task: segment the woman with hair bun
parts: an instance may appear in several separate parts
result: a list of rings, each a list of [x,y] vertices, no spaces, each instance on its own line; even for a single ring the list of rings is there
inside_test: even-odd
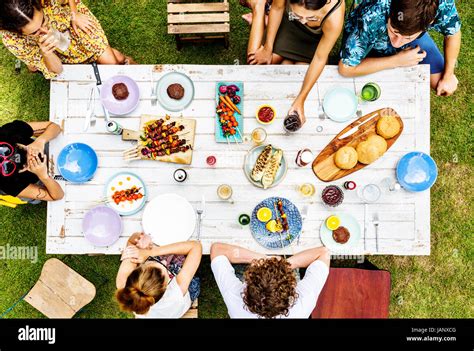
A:
[[[117,275],[116,284],[117,288],[116,297],[121,309],[128,312],[133,312],[136,318],[181,318],[191,306],[192,302],[198,297],[200,290],[199,278],[194,276],[199,266],[202,254],[202,247],[200,243],[195,241],[180,242],[163,246],[154,245],[149,236],[142,233],[135,233],[129,239],[122,255],[120,268]]]

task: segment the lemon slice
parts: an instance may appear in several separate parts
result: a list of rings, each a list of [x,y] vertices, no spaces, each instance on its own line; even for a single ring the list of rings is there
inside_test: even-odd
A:
[[[340,225],[340,220],[338,216],[333,215],[329,217],[328,217],[326,221],[326,225],[328,229],[332,230],[336,230]]]
[[[274,233],[277,231],[277,222],[274,220],[270,220],[266,225],[266,229],[271,232]]]
[[[265,207],[261,207],[257,212],[257,219],[262,222],[265,223],[269,221],[272,217],[272,212],[269,208]]]

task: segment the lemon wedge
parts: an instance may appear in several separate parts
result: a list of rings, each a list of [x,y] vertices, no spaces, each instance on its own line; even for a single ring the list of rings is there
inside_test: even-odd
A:
[[[266,225],[266,229],[271,232],[274,233],[277,231],[277,222],[274,220],[270,220]]]
[[[265,223],[269,221],[272,217],[272,212],[269,208],[265,207],[261,207],[257,212],[257,219],[261,222]]]
[[[326,221],[326,225],[328,229],[332,230],[336,230],[340,225],[340,220],[338,216],[333,215],[329,217],[328,217]]]

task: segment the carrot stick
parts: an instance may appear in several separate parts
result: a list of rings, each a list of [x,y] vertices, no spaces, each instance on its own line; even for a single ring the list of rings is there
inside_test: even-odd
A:
[[[227,100],[226,100],[224,96],[220,95],[222,96],[219,96],[220,100],[228,107],[233,110],[234,110],[231,105],[230,106]]]
[[[240,111],[228,96],[225,96],[225,100],[227,101],[229,106],[234,110],[238,112],[240,115],[241,113]]]

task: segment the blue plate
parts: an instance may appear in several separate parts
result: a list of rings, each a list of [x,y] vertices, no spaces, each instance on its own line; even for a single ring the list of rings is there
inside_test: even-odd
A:
[[[250,224],[250,229],[255,239],[259,244],[268,249],[280,249],[289,245],[300,235],[302,228],[302,219],[298,208],[290,201],[284,198],[272,197],[264,200],[258,204],[252,212]],[[287,216],[290,231],[281,233],[281,240],[279,234],[270,232],[266,228],[266,223],[260,222],[257,218],[257,212],[261,207],[266,207],[272,210],[272,219],[276,219],[274,204],[280,199],[283,203],[283,209]]]
[[[347,252],[347,250],[355,247],[359,241],[361,236],[361,232],[359,224],[356,219],[352,216],[348,214],[342,213],[335,213],[334,215],[338,216],[341,222],[340,225],[348,229],[350,233],[350,238],[346,243],[342,244],[335,241],[332,235],[332,230],[328,229],[326,225],[326,217],[321,226],[320,231],[321,241],[330,251],[340,253]]]
[[[355,93],[351,90],[346,88],[340,87],[336,87],[331,90],[325,94],[323,102],[323,109],[326,115],[332,120],[338,122],[344,122],[355,116],[357,111],[358,103],[358,99]]]
[[[237,133],[233,136],[228,138],[224,136],[221,126],[219,115],[216,112],[215,125],[215,139],[217,143],[239,143],[243,142],[242,138],[244,131],[243,120],[243,116],[237,112],[234,112],[234,116],[238,124],[238,128],[241,133]],[[240,89],[236,93],[242,100],[236,105],[241,112],[243,112],[243,98],[244,94],[242,82],[217,82],[216,85],[216,107],[220,102],[219,96],[223,95],[219,91],[220,86],[225,85],[235,85]]]
[[[86,182],[92,178],[96,171],[98,166],[98,158],[96,153],[89,145],[81,143],[72,143],[62,149],[57,160],[59,172],[67,181],[75,183],[82,183]]]
[[[254,185],[258,187],[263,188],[262,182],[257,182],[252,179],[251,174],[254,167],[257,159],[263,150],[267,145],[261,145],[255,147],[249,151],[245,157],[244,164],[244,172],[249,181]],[[288,168],[286,160],[284,154],[283,155],[281,162],[274,181],[267,189],[277,186],[285,178]],[[279,148],[273,147],[273,154]]]
[[[396,168],[396,172],[398,181],[403,188],[409,191],[416,192],[420,192],[428,189],[436,182],[438,171],[435,161],[428,155],[422,152],[412,152],[403,156],[399,161]]]

